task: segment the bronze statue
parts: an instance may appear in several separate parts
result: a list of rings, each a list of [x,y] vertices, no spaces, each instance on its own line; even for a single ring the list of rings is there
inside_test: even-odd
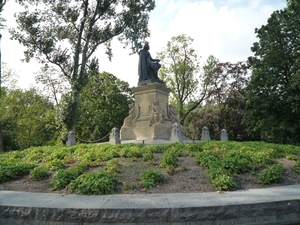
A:
[[[145,42],[145,44],[142,50],[139,51],[139,63],[138,67],[139,83],[156,82],[163,83],[164,85],[164,82],[158,78],[158,70],[160,69],[161,65],[162,64],[159,64],[160,59],[153,59],[150,54],[149,51],[150,47],[148,42]]]

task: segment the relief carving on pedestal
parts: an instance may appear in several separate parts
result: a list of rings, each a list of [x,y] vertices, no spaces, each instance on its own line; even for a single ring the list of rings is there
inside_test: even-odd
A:
[[[176,112],[175,108],[171,105],[167,105],[167,114],[169,119],[171,120],[172,124],[176,123],[180,123],[180,121],[176,113]]]
[[[136,123],[136,121],[139,117],[140,113],[140,106],[137,104],[132,103],[130,104],[129,105],[129,116],[128,116],[124,119],[124,123],[123,126],[131,127],[135,127]]]
[[[164,118],[165,120],[165,113],[163,109],[161,107],[158,100],[156,100],[149,106],[150,114],[150,122],[149,126],[153,126],[155,124],[163,124],[165,123]]]

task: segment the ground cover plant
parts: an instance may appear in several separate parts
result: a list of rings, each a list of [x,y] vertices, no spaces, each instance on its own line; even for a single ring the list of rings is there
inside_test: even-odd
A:
[[[50,146],[30,148],[22,151],[13,151],[0,154],[0,190],[8,190],[48,192],[61,192],[83,194],[93,194],[97,195],[119,193],[143,193],[225,191],[230,191],[239,189],[268,187],[276,185],[283,185],[300,183],[300,146],[271,144],[262,142],[232,142],[209,141],[190,144],[184,144],[176,143],[165,145],[122,144],[118,145],[102,144],[80,144],[70,147]]]

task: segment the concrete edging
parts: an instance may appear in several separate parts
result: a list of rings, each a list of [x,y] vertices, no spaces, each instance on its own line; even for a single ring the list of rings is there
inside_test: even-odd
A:
[[[7,191],[0,191],[0,224],[7,225],[87,225],[91,224],[95,225],[112,224],[156,224],[160,225],[171,224],[180,224],[197,225],[202,224],[209,225],[222,224],[226,225],[237,224],[241,225],[245,224],[266,224],[271,225],[290,224],[300,224],[300,185],[292,185],[262,189],[255,189],[222,193],[187,193],[165,194],[119,195],[91,196],[81,196],[73,194],[65,195],[41,193],[31,193]]]

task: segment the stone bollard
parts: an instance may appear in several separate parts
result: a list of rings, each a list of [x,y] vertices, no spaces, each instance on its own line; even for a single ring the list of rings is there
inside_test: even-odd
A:
[[[204,126],[202,129],[201,137],[201,141],[206,141],[211,140],[210,135],[210,133],[208,127]]]
[[[228,135],[226,129],[222,129],[221,132],[221,139],[219,140],[224,141],[228,141]]]
[[[118,128],[114,127],[111,131],[109,139],[109,143],[112,144],[120,144],[121,142],[120,137],[120,133]]]
[[[183,143],[183,138],[181,126],[179,123],[174,123],[172,126],[171,136],[170,141],[171,143],[176,142]]]
[[[72,146],[76,145],[76,139],[75,132],[74,131],[70,131],[69,130],[67,139],[66,144],[68,146]]]

